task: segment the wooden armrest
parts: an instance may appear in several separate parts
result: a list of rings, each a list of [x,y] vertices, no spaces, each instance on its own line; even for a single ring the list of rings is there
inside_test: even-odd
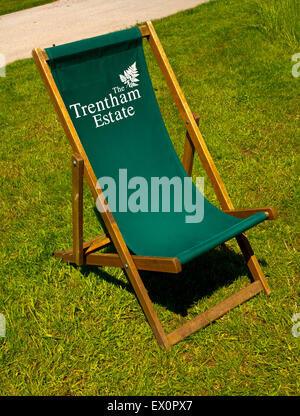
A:
[[[267,215],[267,219],[269,220],[273,220],[278,217],[275,208],[272,206],[268,206],[270,207],[252,208],[242,209],[224,210],[222,211],[230,215],[240,218],[246,218],[254,214],[259,212],[263,212]]]

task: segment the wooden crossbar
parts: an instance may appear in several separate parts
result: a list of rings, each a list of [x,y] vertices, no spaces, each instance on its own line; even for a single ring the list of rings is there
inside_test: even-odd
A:
[[[263,288],[261,282],[257,281],[252,283],[246,287],[235,294],[229,297],[215,306],[186,323],[180,327],[171,332],[167,336],[169,343],[172,345],[182,340],[195,332],[200,329],[208,325],[228,312],[249,299],[259,293]]]

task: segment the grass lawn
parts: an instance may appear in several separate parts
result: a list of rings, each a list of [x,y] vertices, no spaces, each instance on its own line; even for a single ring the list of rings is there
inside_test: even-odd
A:
[[[53,258],[51,252],[71,246],[71,149],[32,59],[15,62],[7,67],[7,78],[0,78],[1,113],[0,172],[0,223],[0,312],[6,316],[7,334],[0,341],[0,395],[299,395],[299,338],[292,336],[293,314],[300,312],[297,246],[297,213],[299,209],[296,170],[296,156],[299,151],[299,96],[300,78],[293,78],[291,56],[300,50],[297,40],[268,35],[253,1],[220,0],[153,22],[192,110],[200,113],[200,128],[235,206],[239,207],[276,206],[279,217],[276,221],[262,223],[247,233],[272,289],[270,297],[260,294],[223,317],[175,346],[167,353],[159,348],[123,272],[112,268],[73,267]],[[150,273],[142,273],[143,280],[165,329],[170,330],[249,284],[248,270],[234,240],[226,246],[212,250],[186,266],[183,273],[178,276]],[[145,45],[155,88],[167,126],[178,154],[182,157],[185,131],[149,50]],[[92,197],[85,186],[84,236],[87,240],[102,232],[94,212]],[[196,157],[193,176],[205,176],[200,161]],[[205,182],[206,197],[218,205],[208,181]]]
[[[0,15],[2,15],[33,7],[42,5],[44,4],[53,2],[58,0],[0,0]]]

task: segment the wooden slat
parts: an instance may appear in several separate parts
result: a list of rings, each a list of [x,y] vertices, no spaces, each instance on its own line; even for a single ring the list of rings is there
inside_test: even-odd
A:
[[[252,283],[245,288],[241,290],[237,293],[231,296],[217,305],[211,308],[185,324],[171,332],[167,336],[170,343],[172,345],[178,342],[200,329],[206,326],[226,313],[242,303],[246,301],[257,294],[263,289],[261,284],[259,281]]]
[[[84,160],[84,175],[95,200],[97,198],[98,194],[96,190],[96,186],[97,180],[92,169],[79,138],[66,108],[53,78],[49,67],[46,61],[48,58],[46,52],[41,50],[40,48],[35,48],[32,52],[33,57],[42,78],[59,117],[68,139],[72,147],[73,153],[78,153]]]
[[[160,42],[153,26],[151,22],[146,22],[150,32],[149,43],[160,68],[183,120],[186,124],[191,139],[200,158],[210,180],[223,210],[233,210],[234,207],[231,201],[206,145],[194,119],[191,111],[185,99],[181,89]],[[270,294],[270,289],[258,262],[248,241],[244,233],[241,238],[236,238],[241,249],[254,280],[259,280],[264,288],[266,294]]]
[[[263,212],[267,215],[267,219],[269,220],[273,220],[277,218],[277,214],[275,208],[271,206],[267,207],[253,208],[240,209],[228,210],[222,210],[226,213],[233,216],[240,218],[247,218],[252,215],[259,212]]]
[[[35,48],[32,52],[33,57],[50,96],[61,121],[74,153],[79,153],[84,160],[84,174],[94,198],[101,207],[101,215],[106,227],[108,233],[121,259],[123,267],[126,267],[126,273],[129,279],[156,338],[159,344],[168,350],[170,347],[168,340],[144,285],[139,274],[131,255],[127,247],[117,224],[107,204],[102,191],[100,187],[97,187],[97,179],[73,124],[56,85],[47,62],[47,54],[39,48]]]
[[[195,148],[188,131],[187,131],[186,135],[184,151],[183,162],[182,161],[183,166],[187,173],[190,177],[192,176],[192,172]],[[199,123],[200,117],[197,113],[192,113],[198,127]]]
[[[73,241],[74,259],[75,263],[79,266],[83,264],[83,178],[84,162],[80,155],[74,154],[72,157],[72,210],[73,232]]]
[[[199,130],[195,120],[176,78],[153,26],[151,22],[146,22],[150,35],[148,40],[159,66],[168,86],[182,118],[186,126],[191,139],[206,171],[221,205],[222,209],[232,209],[234,208],[227,192],[203,138]]]

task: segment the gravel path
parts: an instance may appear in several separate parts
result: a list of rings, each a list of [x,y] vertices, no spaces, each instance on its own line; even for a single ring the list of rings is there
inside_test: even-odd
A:
[[[99,35],[128,27],[137,23],[170,15],[182,10],[194,7],[209,0],[90,0],[59,0],[59,1],[30,9],[0,16],[0,53],[5,54],[6,64],[16,60],[30,57],[32,48],[39,46],[43,48],[55,44],[59,44]]]

